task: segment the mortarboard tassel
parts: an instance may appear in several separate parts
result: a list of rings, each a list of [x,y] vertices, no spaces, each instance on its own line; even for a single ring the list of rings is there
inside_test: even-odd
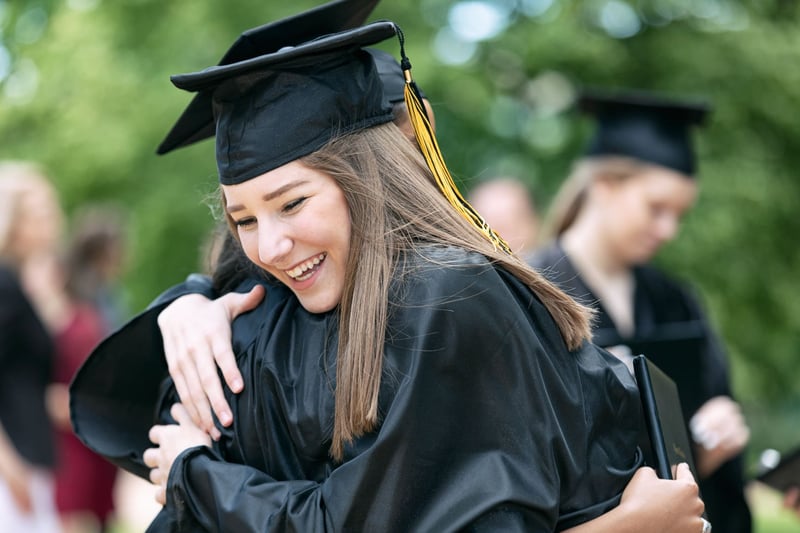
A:
[[[404,35],[398,26],[397,33],[400,42],[401,64],[405,80],[404,97],[410,119],[413,126],[418,144],[440,190],[448,201],[466,220],[483,234],[495,247],[499,247],[508,254],[513,254],[512,250],[502,238],[492,230],[480,214],[467,202],[458,189],[446,165],[422,101],[421,95],[411,75],[411,64],[405,53],[404,46]]]

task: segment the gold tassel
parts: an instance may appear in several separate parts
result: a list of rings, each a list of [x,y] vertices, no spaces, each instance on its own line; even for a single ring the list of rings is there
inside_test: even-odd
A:
[[[411,76],[411,64],[404,52],[404,38],[402,32],[397,27],[397,33],[400,41],[401,53],[401,66],[405,77],[404,97],[410,119],[413,126],[418,144],[440,190],[448,201],[466,220],[483,234],[495,247],[499,247],[508,254],[514,254],[507,243],[497,234],[492,230],[483,218],[466,200],[459,191],[446,165],[417,88]]]

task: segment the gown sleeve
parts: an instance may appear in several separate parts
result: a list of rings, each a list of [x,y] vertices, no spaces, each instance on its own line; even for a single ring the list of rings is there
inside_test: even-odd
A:
[[[705,348],[703,352],[703,372],[708,399],[721,395],[732,396],[729,373],[727,355],[722,341],[711,324],[705,311],[696,295],[691,291],[684,288],[683,293],[686,304],[691,314],[695,316],[702,329],[705,340]]]
[[[163,383],[168,374],[163,348],[163,342],[157,322],[158,314],[178,297],[197,292],[211,298],[215,297],[210,279],[204,276],[193,274],[184,282],[169,289],[160,295],[143,311],[101,342],[78,370],[70,386],[70,412],[74,432],[88,447],[122,468],[146,479],[150,471],[142,462],[142,452],[151,445],[147,436],[150,427],[156,423],[157,417],[154,407],[163,393]],[[253,283],[244,283],[241,290],[249,290]]]
[[[589,343],[578,353],[568,353],[549,316],[530,293],[512,291],[494,268],[485,265],[479,268],[443,269],[423,275],[406,286],[402,303],[392,307],[381,396],[382,427],[354,442],[345,460],[320,481],[280,480],[258,469],[225,461],[217,451],[202,446],[184,451],[174,462],[168,479],[167,506],[174,514],[171,521],[192,530],[252,532],[397,531],[487,531],[552,532],[597,517],[617,504],[622,490],[639,464],[635,443],[640,427],[637,420],[625,419],[635,404],[635,390],[617,380],[628,372],[616,373]],[[593,386],[602,405],[590,405]]]

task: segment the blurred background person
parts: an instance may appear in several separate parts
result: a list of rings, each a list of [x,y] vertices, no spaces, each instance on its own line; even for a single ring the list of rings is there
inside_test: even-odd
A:
[[[56,347],[53,382],[48,388],[47,400],[48,410],[56,428],[57,466],[55,472],[55,487],[56,503],[64,533],[92,533],[108,531],[114,510],[113,501],[116,467],[83,445],[73,433],[69,416],[69,396],[68,387],[75,373],[94,348],[109,332],[109,324],[103,314],[103,301],[97,299],[90,281],[105,283],[111,276],[98,277],[98,272],[103,266],[103,260],[108,254],[102,245],[119,246],[117,238],[106,238],[107,234],[117,237],[118,233],[114,228],[91,225],[99,236],[95,240],[85,226],[80,227],[83,232],[73,236],[72,245],[56,260],[52,261],[53,266],[48,279],[41,279],[41,285],[49,285],[52,298],[60,304],[59,321],[50,324]]]
[[[128,308],[124,294],[119,284],[119,280],[124,271],[126,256],[126,247],[125,218],[120,207],[109,205],[90,205],[82,207],[73,219],[68,257],[69,283],[70,292],[76,299],[93,306],[99,311],[106,325],[106,333],[116,328],[129,318]]]
[[[45,323],[56,321],[58,307],[42,287],[35,286],[43,268],[49,268],[41,258],[52,257],[61,236],[63,216],[55,190],[39,168],[32,164],[20,162],[0,162],[0,533],[52,533],[60,530],[54,503],[52,473],[55,462],[52,427],[46,410],[45,391],[51,379],[54,346]]]
[[[714,531],[729,533],[750,533],[751,517],[744,493],[742,454],[750,434],[738,405],[732,398],[726,354],[692,291],[649,263],[661,247],[676,236],[682,218],[695,202],[697,191],[695,155],[690,138],[690,129],[704,121],[707,106],[670,101],[648,93],[585,93],[579,100],[580,107],[598,120],[594,137],[555,198],[548,217],[546,233],[555,240],[535,253],[531,263],[574,297],[598,310],[593,340],[627,362],[644,342],[653,350],[689,346],[689,352],[672,356],[687,356],[686,376],[700,378],[692,384],[673,373],[694,442],[700,488]]]
[[[479,183],[470,190],[467,200],[484,219],[493,230],[501,236],[515,253],[523,257],[533,251],[537,244],[540,223],[538,213],[531,193],[526,185],[519,179],[512,177],[497,177]]]

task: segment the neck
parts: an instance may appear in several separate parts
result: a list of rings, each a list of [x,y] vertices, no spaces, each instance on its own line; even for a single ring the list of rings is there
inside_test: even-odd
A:
[[[618,258],[598,230],[601,226],[599,221],[590,216],[580,216],[561,236],[561,245],[566,253],[573,261],[580,270],[590,269],[596,273],[608,278],[626,275],[630,272],[630,266]]]

